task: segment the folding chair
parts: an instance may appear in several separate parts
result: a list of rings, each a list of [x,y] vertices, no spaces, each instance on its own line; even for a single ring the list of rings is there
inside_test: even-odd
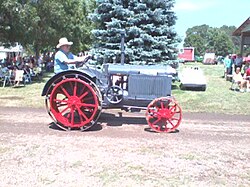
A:
[[[12,85],[12,76],[13,78],[12,73],[13,73],[12,70],[7,70],[4,72],[3,87],[5,87],[7,85]]]
[[[37,81],[41,81],[42,75],[42,71],[41,67],[36,67],[33,69],[33,73],[31,73],[31,75],[33,79],[36,78],[39,80]]]
[[[2,70],[2,68],[0,68],[0,83],[2,83],[3,85],[4,81],[4,74]]]
[[[25,85],[24,76],[24,70],[15,70],[15,79],[14,79],[16,83],[17,81],[18,86],[20,82],[23,82],[23,85]]]
[[[233,79],[232,80],[232,81],[230,89],[234,91],[239,91],[240,89],[239,83],[237,82]]]
[[[24,82],[27,83],[31,83],[32,81],[31,75],[30,72],[25,69],[24,70],[25,74],[24,75]]]

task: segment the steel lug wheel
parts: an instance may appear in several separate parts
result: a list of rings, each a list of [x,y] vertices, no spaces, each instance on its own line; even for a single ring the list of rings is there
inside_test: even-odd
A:
[[[157,132],[170,132],[175,131],[178,126],[179,126],[182,118],[182,110],[173,97],[161,97],[163,98],[158,98],[154,100],[148,105],[146,113],[146,119],[150,127]]]
[[[99,117],[101,110],[101,97],[99,91],[95,85],[89,80],[85,78],[86,80],[80,75],[65,75],[59,80],[55,81],[51,86],[51,92],[46,95],[46,104],[48,112],[52,118],[56,123],[56,125],[65,130],[79,129],[79,130],[83,131],[89,128],[94,125]]]

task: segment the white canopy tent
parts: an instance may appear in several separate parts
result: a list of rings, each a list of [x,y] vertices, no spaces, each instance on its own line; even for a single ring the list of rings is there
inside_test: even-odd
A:
[[[5,46],[0,46],[0,60],[6,58],[8,55],[8,53],[12,53],[14,56],[21,55],[22,55],[23,51],[23,47],[22,46],[17,44],[18,45],[7,48],[3,47]]]

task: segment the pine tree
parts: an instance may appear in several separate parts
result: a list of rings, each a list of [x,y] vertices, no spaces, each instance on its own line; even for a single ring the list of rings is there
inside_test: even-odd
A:
[[[121,38],[121,33],[125,31],[125,45],[126,63],[141,63],[145,64],[154,63],[163,63],[176,57],[175,45],[178,42],[177,35],[173,27],[175,25],[176,19],[175,13],[171,10],[174,4],[174,0],[96,0],[97,7],[94,13],[90,16],[92,20],[96,25],[96,29],[92,31],[95,39],[95,44],[92,51],[98,56],[101,63],[114,62],[119,62],[121,54],[120,46]]]

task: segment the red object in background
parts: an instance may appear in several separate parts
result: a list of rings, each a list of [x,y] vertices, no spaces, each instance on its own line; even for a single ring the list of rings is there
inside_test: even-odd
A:
[[[185,61],[193,61],[195,60],[194,55],[194,47],[183,47],[185,48],[181,49],[179,54],[178,55],[178,59],[181,59]]]
[[[244,57],[243,61],[245,61],[250,62],[250,56],[246,57]]]
[[[250,76],[250,69],[249,67],[246,71],[246,76]]]

